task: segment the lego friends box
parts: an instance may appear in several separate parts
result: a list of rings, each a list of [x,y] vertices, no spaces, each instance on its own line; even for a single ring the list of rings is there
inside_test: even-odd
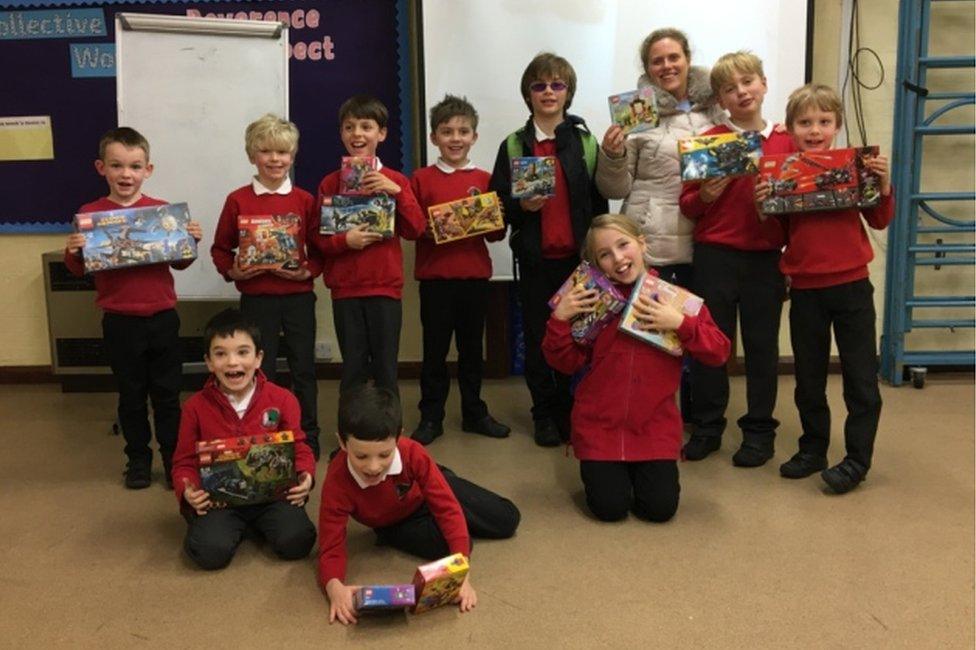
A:
[[[413,579],[416,595],[416,603],[412,613],[421,613],[437,607],[455,602],[458,598],[461,586],[469,571],[469,563],[462,553],[452,555],[424,565],[419,566]]]
[[[638,322],[633,310],[633,304],[642,295],[652,300],[658,300],[670,304],[685,314],[695,316],[700,312],[703,302],[701,298],[680,287],[671,284],[650,273],[645,273],[635,285],[619,324],[620,329],[633,336],[649,343],[674,356],[681,356],[683,352],[677,333],[673,331],[648,330],[637,327]]]
[[[86,273],[160,263],[195,259],[197,255],[196,241],[186,231],[190,218],[186,203],[178,203],[140,208],[127,208],[109,211],[77,214],[75,218],[75,230],[86,237],[82,251]]]
[[[242,215],[238,216],[239,239],[237,259],[240,269],[278,269],[297,270],[301,265],[300,228],[300,218],[294,214],[268,215],[252,216]]]
[[[288,489],[297,484],[294,457],[294,436],[291,430],[257,435],[199,441],[196,446],[202,489],[210,494],[212,501],[230,506],[250,505],[283,499]]]
[[[764,214],[777,214],[842,209],[853,207],[870,207],[876,205],[880,199],[880,178],[866,166],[866,160],[878,155],[878,146],[802,152],[764,156],[760,159],[761,178],[771,184],[771,193],[761,206]]]
[[[592,312],[578,314],[571,322],[571,334],[574,340],[584,343],[592,343],[613,317],[623,309],[627,301],[625,297],[602,272],[594,268],[584,260],[575,270],[548,302],[550,309],[555,309],[564,297],[578,285],[587,290],[593,289],[597,290],[599,299]]]

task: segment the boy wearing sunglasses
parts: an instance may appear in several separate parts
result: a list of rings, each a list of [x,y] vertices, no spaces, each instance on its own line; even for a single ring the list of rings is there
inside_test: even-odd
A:
[[[576,89],[576,74],[569,62],[553,53],[541,53],[530,62],[521,77],[521,94],[531,114],[525,125],[507,137],[499,147],[489,189],[497,192],[503,203],[506,221],[511,227],[509,242],[515,260],[517,285],[521,302],[525,349],[525,378],[532,397],[535,442],[541,446],[556,446],[569,439],[569,416],[571,409],[570,378],[551,369],[541,355],[541,344],[550,312],[547,302],[579,263],[579,251],[592,218],[608,211],[607,201],[597,191],[594,179],[598,143],[581,118],[567,113]],[[511,159],[524,156],[552,156],[556,158],[554,196],[513,199],[511,195]]]

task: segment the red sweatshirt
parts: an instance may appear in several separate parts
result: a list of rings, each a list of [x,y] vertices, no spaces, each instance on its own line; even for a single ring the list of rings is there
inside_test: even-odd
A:
[[[461,507],[440,470],[422,445],[406,437],[400,437],[397,442],[402,468],[399,474],[390,474],[378,485],[361,488],[349,469],[346,451],[340,451],[330,463],[323,483],[319,519],[319,580],[323,589],[332,578],[345,582],[347,561],[346,544],[346,529],[349,516],[367,526],[374,528],[389,526],[405,519],[426,503],[446,540],[451,553],[462,553],[468,557],[471,550],[470,537]]]
[[[575,456],[581,460],[610,461],[641,461],[678,459],[680,455],[683,425],[674,397],[680,385],[682,358],[670,355],[618,329],[619,316],[601,331],[592,347],[575,342],[571,335],[569,322],[550,317],[542,345],[542,351],[549,365],[560,372],[570,376],[585,366],[590,366],[576,390],[572,415],[571,438]],[[726,362],[730,352],[730,341],[714,323],[707,308],[703,306],[698,316],[686,316],[677,333],[683,348],[695,359],[708,366],[719,366]],[[633,286],[618,286],[627,296]]]
[[[208,379],[203,389],[191,396],[183,405],[177,443],[173,457],[172,481],[178,501],[182,501],[185,478],[195,489],[201,485],[195,444],[201,440],[210,440],[281,431],[292,431],[295,438],[295,465],[297,473],[306,472],[315,477],[315,462],[313,454],[305,441],[305,435],[300,426],[300,408],[296,398],[291,392],[267,380],[259,369],[256,373],[256,388],[244,416],[240,418],[218,385],[213,375]]]
[[[323,278],[326,285],[331,291],[333,300],[358,297],[383,296],[399,300],[402,295],[403,280],[402,253],[399,237],[411,240],[419,238],[427,228],[427,221],[410,188],[408,180],[403,174],[384,166],[380,172],[395,182],[402,189],[396,196],[395,237],[372,244],[361,250],[350,249],[346,243],[346,234],[321,235],[316,232],[312,241],[324,255]],[[317,206],[321,206],[323,197],[337,194],[339,186],[339,170],[323,178],[318,189]]]
[[[745,251],[761,251],[778,250],[783,247],[784,237],[782,226],[776,219],[768,219],[761,223],[755,208],[754,196],[756,176],[743,176],[732,179],[718,198],[709,205],[701,201],[699,192],[700,182],[691,182],[683,185],[679,203],[682,214],[695,222],[693,236],[696,243],[714,244]],[[788,153],[796,150],[791,137],[784,127],[776,125],[762,141],[762,154]],[[735,132],[726,125],[718,125],[701,134],[708,135]]]
[[[542,257],[548,259],[561,259],[579,255],[579,245],[575,240],[572,225],[568,184],[560,161],[557,155],[556,140],[553,138],[535,142],[533,156],[551,156],[555,158],[555,195],[547,199],[539,213],[541,219]]]
[[[174,284],[170,268],[183,269],[189,266],[193,260],[169,263],[162,263],[101,271],[92,274],[96,291],[96,305],[106,312],[132,316],[146,317],[174,307],[176,303]],[[78,213],[104,211],[165,205],[166,202],[143,195],[138,201],[128,206],[123,206],[105,197],[82,206]],[[85,275],[84,263],[81,254],[73,255],[65,250],[64,261],[68,269],[77,276]]]
[[[486,279],[492,276],[492,264],[485,241],[498,241],[504,238],[506,231],[500,230],[486,235],[467,238],[437,245],[432,237],[424,236],[416,241],[415,278],[419,280],[442,279]],[[435,164],[415,171],[411,179],[411,186],[421,208],[426,215],[429,207],[467,197],[476,192],[486,193],[491,175],[482,169],[456,169],[448,174]]]
[[[315,208],[315,198],[309,193],[295,186],[289,194],[256,194],[251,183],[229,193],[221,213],[210,252],[216,269],[229,281],[228,272],[233,266],[239,242],[238,216],[281,215],[291,213],[301,216],[303,229],[298,243],[303,259],[307,259],[307,267],[311,275],[305,281],[294,281],[279,277],[269,271],[249,279],[235,282],[235,286],[243,294],[255,295],[262,294],[293,294],[313,291],[314,278],[322,273],[322,260],[320,252],[314,247],[306,247],[310,231],[317,232],[319,221]]]
[[[861,214],[873,229],[884,230],[894,217],[894,188],[888,196],[882,196],[878,206],[864,209],[850,208],[843,210],[789,214],[781,217],[787,234],[786,249],[780,261],[780,271],[791,278],[793,289],[809,289],[830,287],[863,279],[869,276],[867,264],[874,258],[873,250],[861,220]]]

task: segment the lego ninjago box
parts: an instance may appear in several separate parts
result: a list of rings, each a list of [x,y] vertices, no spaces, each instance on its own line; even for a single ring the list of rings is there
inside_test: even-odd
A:
[[[190,216],[186,202],[148,207],[123,209],[77,214],[74,222],[75,230],[85,236],[85,242],[82,252],[86,273],[137,266],[195,259],[197,255],[197,243],[187,231]]]
[[[290,488],[297,484],[295,465],[294,434],[290,430],[246,436],[197,441],[196,447],[202,490],[208,492],[212,502],[228,506],[252,505],[283,499]]]
[[[496,192],[488,192],[429,207],[428,212],[430,227],[434,237],[435,243],[439,244],[485,234],[493,231],[504,230],[505,226],[500,202]]]
[[[319,232],[325,236],[347,231],[365,223],[368,231],[380,233],[384,238],[390,238],[394,235],[396,206],[395,199],[385,194],[377,194],[368,196],[340,195],[322,197]]]
[[[238,220],[239,239],[237,257],[238,265],[242,270],[253,269],[278,269],[297,270],[301,264],[301,218],[293,213],[283,215],[239,215]]]
[[[853,207],[862,208],[877,205],[880,199],[880,177],[866,165],[867,160],[878,155],[878,146],[810,151],[763,156],[760,160],[760,176],[771,185],[771,194],[761,205],[764,214],[779,214],[844,209]]]

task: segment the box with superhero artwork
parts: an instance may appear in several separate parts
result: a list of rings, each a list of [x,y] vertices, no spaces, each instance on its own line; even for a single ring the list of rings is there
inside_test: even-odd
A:
[[[415,588],[413,584],[398,584],[394,585],[375,585],[359,587],[354,595],[354,604],[358,613],[377,612],[386,612],[406,609],[415,605]]]
[[[555,195],[555,170],[556,160],[554,156],[543,156],[541,157],[516,157],[511,159],[511,197],[515,199],[538,197],[551,197]]]
[[[878,155],[879,150],[877,146],[854,148],[810,151],[764,156],[760,159],[760,175],[771,187],[771,194],[761,205],[764,214],[776,214],[870,207],[876,205],[880,199],[880,177],[865,165],[867,160]]]
[[[76,214],[74,224],[76,232],[83,234],[85,238],[82,254],[86,273],[137,266],[195,259],[197,255],[197,243],[187,231],[190,216],[186,202],[138,208],[124,208],[106,211]]]
[[[394,199],[384,193],[366,196],[345,195],[325,196],[322,201],[319,233],[325,235],[334,234],[347,231],[361,224],[366,224],[369,231],[380,233],[385,238],[392,238],[394,231],[396,204]]]
[[[501,205],[495,192],[490,192],[462,198],[458,200],[432,206],[428,208],[429,222],[435,243],[439,244],[505,229]]]
[[[301,264],[301,218],[293,213],[283,215],[238,215],[239,239],[237,257],[238,265],[242,270],[253,269],[278,269],[297,270]]]
[[[704,179],[756,174],[762,152],[761,145],[761,134],[755,131],[746,131],[739,133],[725,133],[679,139],[678,144],[682,182],[706,180]]]
[[[653,128],[658,125],[658,116],[653,87],[645,86],[637,90],[629,91],[609,96],[608,101],[612,123],[620,126],[625,135],[645,131]]]
[[[582,343],[591,344],[614,316],[622,311],[627,302],[626,298],[600,270],[593,267],[584,260],[575,270],[548,302],[550,309],[555,309],[564,297],[578,285],[587,290],[594,289],[598,290],[598,300],[593,312],[581,313],[571,320],[571,333],[574,340]]]
[[[681,356],[683,352],[677,333],[673,331],[646,330],[637,328],[637,320],[632,306],[641,294],[651,300],[658,300],[670,304],[686,315],[696,316],[700,312],[703,302],[701,298],[680,287],[671,284],[646,271],[635,285],[619,323],[619,328],[632,336],[647,342],[674,356]]]
[[[369,172],[379,169],[379,159],[374,156],[344,156],[341,161],[339,194],[352,195],[367,195],[362,186],[365,175]]]
[[[196,448],[201,479],[201,489],[208,492],[212,501],[229,506],[251,505],[283,499],[290,488],[297,484],[295,465],[294,436],[291,431],[278,432],[211,440],[197,441]]]
[[[437,607],[455,602],[458,598],[461,586],[469,571],[469,564],[464,555],[460,553],[455,554],[427,564],[419,566],[413,580],[415,591],[416,603],[412,613],[421,613]]]

